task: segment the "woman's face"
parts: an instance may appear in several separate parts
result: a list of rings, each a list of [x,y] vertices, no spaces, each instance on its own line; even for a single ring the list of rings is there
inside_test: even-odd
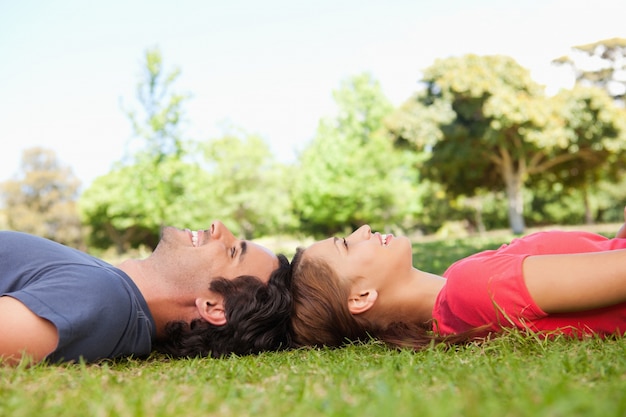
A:
[[[412,269],[412,247],[408,237],[395,237],[391,235],[382,235],[378,233],[372,233],[370,227],[366,225],[361,227],[345,238],[339,238],[335,237],[316,242],[306,249],[303,258],[311,257],[321,258],[333,268],[341,278],[350,279],[361,277],[370,279],[376,282],[403,275]]]

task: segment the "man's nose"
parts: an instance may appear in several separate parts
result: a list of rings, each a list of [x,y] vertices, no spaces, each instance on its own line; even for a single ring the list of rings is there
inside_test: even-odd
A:
[[[234,236],[226,226],[220,221],[214,221],[211,225],[211,237],[218,240],[222,239],[228,242],[236,240]]]

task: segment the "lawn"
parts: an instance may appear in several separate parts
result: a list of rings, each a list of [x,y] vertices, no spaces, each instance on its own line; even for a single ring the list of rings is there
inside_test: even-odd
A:
[[[626,416],[626,338],[605,340],[591,339],[577,341],[560,338],[546,342],[515,331],[493,340],[450,349],[435,346],[419,352],[391,350],[376,342],[334,350],[326,349],[305,349],[254,356],[211,359],[170,360],[155,354],[147,360],[124,359],[91,365],[80,364],[6,368],[0,367],[0,416],[256,416],[604,416]],[[418,243],[414,247],[415,264],[428,271],[441,272],[451,262],[474,251],[498,247],[505,240],[501,237]]]

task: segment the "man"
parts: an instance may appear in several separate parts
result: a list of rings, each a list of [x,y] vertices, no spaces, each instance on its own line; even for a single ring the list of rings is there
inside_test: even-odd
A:
[[[289,290],[290,271],[287,259],[251,242],[236,239],[222,223],[215,221],[208,230],[192,231],[168,227],[163,229],[160,242],[148,258],[127,260],[115,267],[84,253],[48,240],[17,232],[0,232],[0,357],[3,363],[15,364],[26,357],[36,362],[46,359],[52,362],[84,360],[89,361],[128,355],[145,356],[154,348],[174,356],[210,355],[216,357],[229,353],[244,354],[287,347],[289,343],[287,327],[291,301]]]

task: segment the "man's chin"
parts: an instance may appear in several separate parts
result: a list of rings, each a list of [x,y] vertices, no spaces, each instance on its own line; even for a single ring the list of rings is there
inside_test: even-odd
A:
[[[159,246],[163,242],[169,243],[178,241],[183,242],[186,238],[191,246],[191,241],[188,232],[172,226],[165,226],[161,228]]]

